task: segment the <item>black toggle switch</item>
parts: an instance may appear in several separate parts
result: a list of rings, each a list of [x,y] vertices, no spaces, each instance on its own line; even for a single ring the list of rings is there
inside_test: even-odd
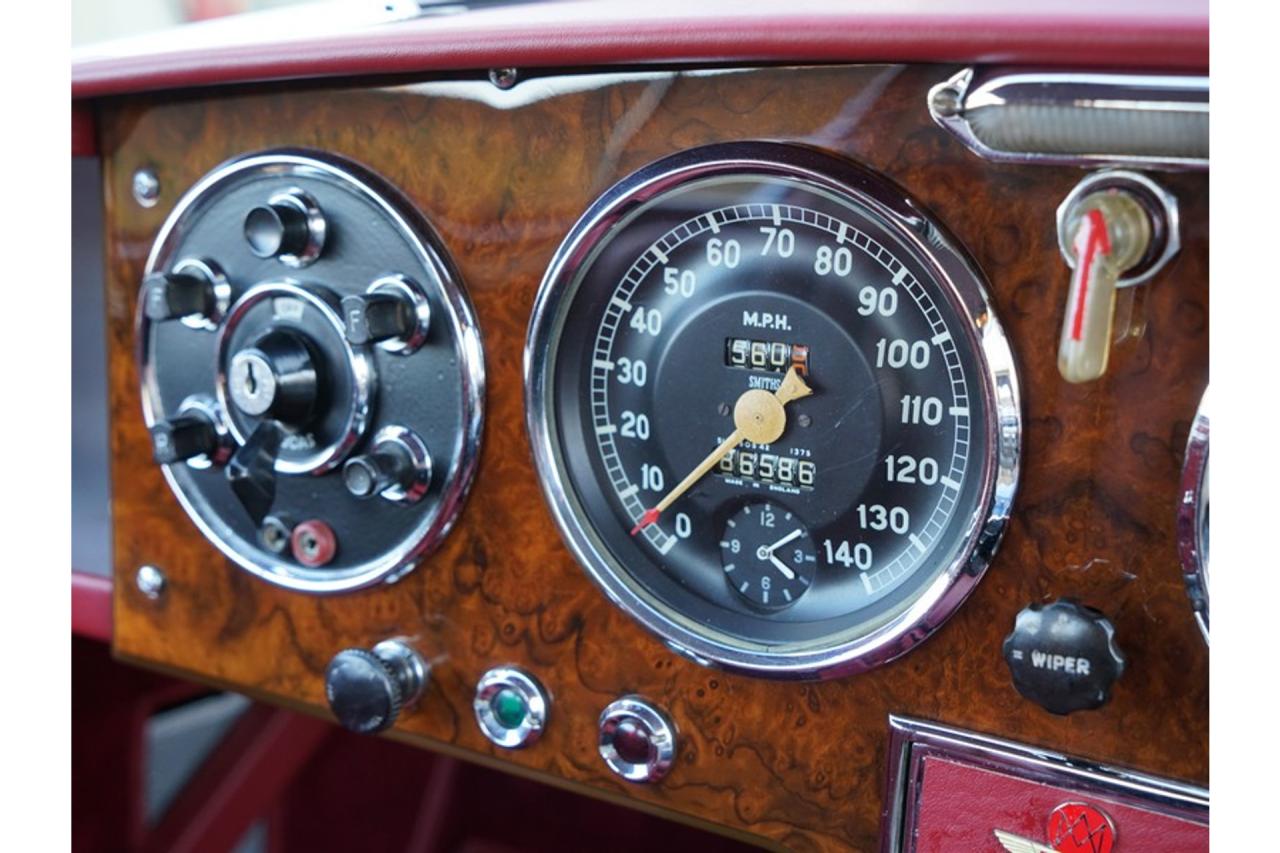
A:
[[[153,456],[156,462],[163,465],[172,464],[204,454],[212,455],[217,448],[219,439],[213,422],[204,414],[194,411],[178,415],[171,419],[157,423],[150,430],[153,448]]]
[[[206,316],[214,311],[216,301],[214,283],[205,276],[193,271],[153,273],[147,276],[143,283],[144,314],[152,321],[164,321],[193,315]]]
[[[418,330],[419,320],[412,300],[403,296],[389,293],[373,293],[343,297],[341,304],[344,317],[346,338],[354,345],[372,344],[390,340],[407,340]]]
[[[244,235],[252,254],[264,259],[288,256],[300,257],[307,253],[313,239],[307,213],[298,207],[280,203],[257,206],[246,215],[244,223]]]
[[[408,489],[418,474],[408,450],[395,443],[382,443],[374,452],[350,458],[343,467],[343,483],[353,496],[363,499],[373,497],[394,486]]]
[[[1055,714],[1065,715],[1076,711],[1098,709],[1109,700],[1112,685],[1124,671],[1126,659],[1116,644],[1114,625],[1100,612],[1065,598],[1047,605],[1031,604],[1017,615],[1013,631],[1004,641],[1003,650],[1017,692]]]
[[[265,418],[232,457],[227,466],[226,475],[233,493],[251,518],[255,526],[260,527],[271,509],[276,494],[275,461],[279,451],[283,431],[279,423]]]
[[[339,652],[330,662],[325,672],[325,691],[328,702],[339,723],[349,730],[361,734],[377,733],[392,726],[403,707],[416,700],[424,688],[429,675],[429,667],[418,653],[401,641],[389,640],[377,644],[372,651],[352,647]]]

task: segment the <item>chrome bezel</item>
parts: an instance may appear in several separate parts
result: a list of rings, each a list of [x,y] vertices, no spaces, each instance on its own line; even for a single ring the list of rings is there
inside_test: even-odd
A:
[[[1202,75],[1173,75],[1114,73],[1092,73],[1032,69],[966,68],[931,88],[926,99],[931,117],[979,157],[994,162],[1096,167],[1127,166],[1163,170],[1207,170],[1209,157],[1117,154],[1102,151],[1066,153],[1009,150],[992,148],[977,135],[965,114],[967,109],[1019,103],[1042,103],[1102,110],[1144,112],[1159,111],[1189,114],[1209,112],[1209,77]]]
[[[409,355],[418,350],[427,339],[430,326],[431,310],[427,295],[423,288],[410,278],[401,274],[382,276],[370,284],[366,292],[370,294],[379,293],[389,293],[409,300],[413,306],[417,324],[408,338],[382,341],[376,344],[385,351],[405,355]]]
[[[579,220],[555,254],[538,292],[526,344],[524,363],[527,425],[544,495],[566,545],[609,599],[662,639],[677,652],[701,664],[761,676],[781,678],[830,678],[865,670],[901,656],[936,630],[970,593],[988,565],[1007,523],[1018,480],[1021,434],[1019,391],[1013,355],[982,284],[986,280],[954,241],[934,223],[901,190],[866,169],[816,149],[774,142],[723,143],[677,153],[640,169],[604,193]],[[778,175],[851,197],[878,215],[943,285],[943,297],[952,301],[959,315],[970,319],[967,331],[983,374],[977,383],[988,414],[986,428],[991,454],[982,463],[983,491],[963,539],[967,544],[957,558],[905,609],[888,622],[864,634],[790,650],[711,636],[633,582],[590,525],[567,476],[556,436],[552,377],[559,334],[595,246],[634,208],[675,187],[693,180],[728,174]]]
[[[322,253],[327,238],[327,223],[322,211],[313,197],[299,188],[292,188],[274,194],[268,198],[268,205],[290,207],[300,212],[305,216],[307,224],[307,244],[300,253],[284,253],[277,256],[279,262],[293,269],[300,269],[314,263]]]
[[[191,222],[202,213],[210,198],[242,183],[265,178],[305,177],[330,183],[369,201],[386,215],[433,277],[427,284],[437,301],[437,311],[449,325],[462,377],[462,425],[455,445],[448,449],[449,466],[437,502],[399,547],[365,563],[344,570],[312,569],[268,555],[255,538],[243,552],[233,544],[238,538],[223,524],[206,521],[184,491],[176,466],[162,466],[162,473],[182,507],[200,531],[229,560],[254,575],[277,586],[308,593],[335,594],[399,580],[414,568],[418,560],[435,550],[454,526],[471,486],[478,464],[483,428],[485,377],[481,336],[470,300],[462,289],[457,272],[447,260],[430,225],[410,203],[383,180],[355,164],[338,157],[294,149],[281,149],[237,157],[214,168],[183,195],[163,224],[149,254],[143,276],[164,268],[173,259]],[[141,382],[141,401],[145,423],[150,428],[164,413],[160,411],[150,353],[150,325],[140,300],[135,315],[135,337]]]
[[[211,331],[215,331],[228,311],[233,300],[233,290],[220,267],[213,261],[202,258],[184,258],[175,264],[172,272],[179,273],[191,270],[211,283],[214,294],[214,308],[211,314],[207,315],[200,314],[184,316],[179,321],[190,328]]]
[[[1206,387],[1189,433],[1180,482],[1180,499],[1176,521],[1177,546],[1185,581],[1191,599],[1195,617],[1206,643],[1210,642],[1209,619],[1209,565],[1208,544],[1204,540],[1204,513],[1208,511],[1209,491],[1209,389]]]
[[[1207,825],[1209,809],[1209,792],[1197,786],[1108,765],[933,722],[891,715],[886,790],[883,802],[880,853],[911,853],[907,842],[914,838],[916,810],[920,790],[919,759],[931,754],[1031,781],[1068,788],[1086,796],[1095,795],[1139,809],[1150,810],[1179,819]]]
[[[477,723],[483,734],[493,743],[503,748],[514,749],[532,745],[539,739],[545,727],[550,707],[550,700],[544,688],[534,676],[515,666],[501,666],[490,669],[478,680],[473,703],[473,708]],[[508,729],[498,720],[491,707],[491,702],[495,695],[503,689],[512,689],[525,702],[526,714],[519,726]]]
[[[1180,218],[1177,198],[1147,176],[1139,172],[1117,169],[1107,169],[1092,173],[1081,180],[1067,195],[1056,210],[1057,235],[1060,252],[1069,268],[1076,269],[1072,235],[1068,233],[1068,223],[1077,204],[1089,194],[1107,189],[1124,189],[1132,193],[1151,217],[1160,216],[1164,243],[1158,255],[1142,262],[1129,273],[1116,280],[1116,288],[1125,288],[1145,283],[1165,267],[1180,250]]]
[[[280,474],[323,474],[338,466],[361,437],[368,425],[373,398],[377,387],[375,368],[366,348],[353,346],[347,340],[336,296],[323,287],[304,286],[292,281],[272,281],[252,286],[233,305],[219,331],[216,346],[216,368],[215,389],[221,410],[230,413],[227,374],[231,355],[229,348],[232,336],[247,312],[262,302],[282,297],[301,301],[318,311],[342,345],[346,356],[345,367],[352,385],[352,396],[345,402],[347,413],[340,435],[328,444],[300,458],[276,458],[275,469]],[[225,419],[237,444],[243,445],[248,438],[232,416]]]
[[[429,489],[432,473],[432,460],[426,444],[418,435],[408,428],[395,424],[382,427],[372,438],[372,447],[375,452],[386,445],[394,445],[409,455],[413,466],[413,478],[408,485],[394,484],[379,493],[380,497],[393,502],[404,504],[415,503],[423,497]]]
[[[677,742],[677,731],[675,725],[663,711],[639,695],[626,695],[606,706],[599,718],[598,750],[602,758],[610,769],[627,781],[642,783],[655,782],[667,775],[675,761]],[[624,760],[618,753],[613,743],[618,725],[628,718],[638,720],[647,730],[651,747],[649,759],[644,762],[635,763]]]

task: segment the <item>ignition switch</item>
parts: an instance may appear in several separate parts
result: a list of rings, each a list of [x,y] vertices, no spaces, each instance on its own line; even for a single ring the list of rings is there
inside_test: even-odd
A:
[[[1058,209],[1058,233],[1061,252],[1072,270],[1058,352],[1058,366],[1063,378],[1074,384],[1096,380],[1106,372],[1113,336],[1117,289],[1143,283],[1156,274],[1179,249],[1177,200],[1145,176],[1132,172],[1110,171],[1093,174],[1077,185]]]

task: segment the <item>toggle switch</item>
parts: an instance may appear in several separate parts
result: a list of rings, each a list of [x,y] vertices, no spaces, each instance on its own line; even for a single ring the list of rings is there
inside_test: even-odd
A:
[[[413,301],[404,296],[388,292],[346,296],[341,301],[346,336],[349,342],[355,345],[372,344],[395,340],[407,340],[418,329],[418,319]]]
[[[155,462],[162,465],[172,464],[203,455],[212,455],[219,444],[219,437],[213,421],[204,412],[190,411],[174,418],[156,423],[150,430]]]
[[[230,300],[231,289],[220,269],[210,261],[189,258],[181,261],[169,271],[151,273],[144,278],[141,296],[143,313],[152,323],[180,319],[189,326],[213,329],[223,315]]]
[[[1058,210],[1059,240],[1063,255],[1072,270],[1058,352],[1059,373],[1069,382],[1080,383],[1096,380],[1106,373],[1112,344],[1117,288],[1138,284],[1151,278],[1178,250],[1176,200],[1143,175],[1125,172],[1103,172],[1092,175],[1076,187]]]
[[[414,503],[426,493],[431,481],[432,467],[429,451],[422,439],[411,431],[399,426],[390,426],[382,429],[374,436],[369,453],[350,458],[343,466],[343,482],[349,493],[358,498],[363,499],[378,495],[395,502]]]

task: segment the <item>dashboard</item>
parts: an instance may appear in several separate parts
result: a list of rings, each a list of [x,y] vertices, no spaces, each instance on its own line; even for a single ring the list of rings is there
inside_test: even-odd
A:
[[[285,80],[105,93],[88,73],[80,102],[102,161],[115,656],[401,740],[701,825],[765,846],[831,850],[1015,850],[1208,849],[1208,83],[1204,73],[1122,69],[1083,72],[1008,63],[869,62],[703,63],[434,71],[377,78]]]

